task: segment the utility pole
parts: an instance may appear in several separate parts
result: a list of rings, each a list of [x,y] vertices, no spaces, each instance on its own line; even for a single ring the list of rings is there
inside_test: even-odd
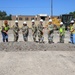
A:
[[[53,0],[51,0],[51,19],[53,16]]]

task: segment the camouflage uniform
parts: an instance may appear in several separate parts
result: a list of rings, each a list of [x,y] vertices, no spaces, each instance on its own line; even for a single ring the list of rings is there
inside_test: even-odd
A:
[[[54,26],[53,24],[49,24],[48,27],[48,43],[53,43],[53,38]]]
[[[43,32],[43,24],[39,24],[38,27],[38,38],[39,42],[43,42],[44,41]]]
[[[33,25],[32,26],[32,32],[34,43],[36,40],[37,32],[37,28],[35,24]]]
[[[28,26],[23,26],[22,28],[22,32],[24,41],[28,41],[28,40],[29,28]]]
[[[17,42],[19,37],[19,30],[20,32],[19,26],[15,24],[13,27],[13,31],[14,37],[14,41]]]

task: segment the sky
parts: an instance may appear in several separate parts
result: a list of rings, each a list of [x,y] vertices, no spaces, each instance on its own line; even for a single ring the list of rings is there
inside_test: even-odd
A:
[[[51,11],[50,13],[51,7],[51,0],[0,0],[0,10],[2,11],[6,11],[9,16],[9,14],[16,15],[31,15],[46,14],[51,15]],[[67,13],[75,11],[75,0],[53,0],[53,15],[55,16],[63,14],[67,14]]]

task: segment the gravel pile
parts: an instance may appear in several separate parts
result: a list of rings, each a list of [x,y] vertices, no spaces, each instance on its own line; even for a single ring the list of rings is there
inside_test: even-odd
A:
[[[59,44],[61,43],[54,44],[50,44],[46,43],[46,44],[41,43],[29,42],[10,42],[6,43],[0,43],[0,51],[11,52],[24,51],[75,51],[75,45],[71,44],[61,44],[63,43]]]

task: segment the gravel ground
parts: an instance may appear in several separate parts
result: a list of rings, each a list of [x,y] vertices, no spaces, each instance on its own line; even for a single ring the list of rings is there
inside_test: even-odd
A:
[[[5,52],[1,51],[0,54],[0,75],[75,75],[75,51],[34,51],[18,52]]]
[[[37,43],[33,42],[31,33],[31,29],[30,31],[29,38],[28,37],[29,41],[28,42],[24,42],[23,39],[21,32],[20,32],[19,36],[20,34],[19,41],[17,42],[13,42],[13,35],[11,29],[9,32],[9,41],[11,42],[6,43],[2,43],[2,38],[0,34],[0,75],[75,75],[75,46],[74,44],[70,44],[68,43],[69,39],[69,32],[66,32],[65,39],[65,43],[63,44],[57,43],[59,40],[59,34],[57,34],[57,31],[55,31],[54,36],[54,42],[56,43],[52,44],[48,44],[47,41],[47,32],[45,29],[44,33],[45,31],[44,38],[45,42],[44,44],[42,43]]]
[[[75,45],[71,44],[61,44],[63,43],[59,44],[61,43],[53,44],[46,44],[48,43],[45,44],[41,43],[27,42],[10,42],[6,43],[0,43],[0,51],[11,52],[24,51],[75,51]]]

